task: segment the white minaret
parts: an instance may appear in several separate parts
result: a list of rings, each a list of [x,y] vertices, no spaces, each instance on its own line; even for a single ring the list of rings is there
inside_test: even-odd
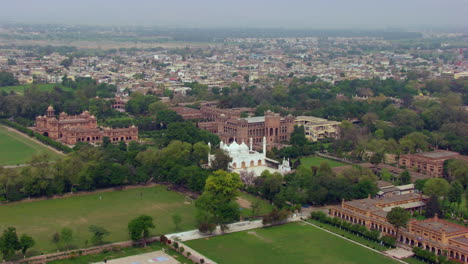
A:
[[[251,137],[249,140],[250,151],[253,151],[253,140]]]
[[[211,167],[211,159],[210,155],[211,151],[211,144],[209,141],[208,144],[209,150],[207,155],[208,161],[208,166]],[[221,143],[222,145],[222,140]]]
[[[263,154],[265,158],[266,156],[266,138],[264,135],[263,140]]]

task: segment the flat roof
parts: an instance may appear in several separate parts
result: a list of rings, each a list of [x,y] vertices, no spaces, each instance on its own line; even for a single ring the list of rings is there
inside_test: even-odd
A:
[[[444,231],[447,233],[452,233],[459,232],[463,231],[468,232],[468,228],[450,222],[445,220],[433,218],[432,219],[428,219],[414,222],[413,225],[429,229],[435,231],[440,232]]]
[[[256,116],[254,117],[240,118],[245,120],[249,123],[256,123],[265,122],[265,117],[263,116]]]
[[[456,152],[441,150],[437,150],[439,151],[428,152],[420,153],[414,155],[425,157],[434,159],[447,158],[458,155],[460,154]]]

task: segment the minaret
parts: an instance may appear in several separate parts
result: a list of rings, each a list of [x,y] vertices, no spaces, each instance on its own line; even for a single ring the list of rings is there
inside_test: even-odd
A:
[[[266,156],[266,138],[264,135],[263,140],[263,154],[265,158]]]
[[[209,150],[207,156],[208,166],[211,167],[211,160],[210,156],[211,150],[211,144],[212,143],[208,142],[208,146]],[[221,142],[222,144],[222,141]]]
[[[249,140],[250,151],[253,151],[253,140],[251,137]]]

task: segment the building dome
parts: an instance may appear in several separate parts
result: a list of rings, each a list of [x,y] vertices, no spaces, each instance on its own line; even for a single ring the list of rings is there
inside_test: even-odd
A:
[[[239,147],[239,151],[242,153],[248,153],[249,151],[249,149],[247,145],[246,145],[243,141]]]
[[[229,146],[228,148],[230,153],[238,153],[240,150],[240,145],[234,140]]]
[[[54,111],[54,108],[50,105],[47,109],[47,111]]]

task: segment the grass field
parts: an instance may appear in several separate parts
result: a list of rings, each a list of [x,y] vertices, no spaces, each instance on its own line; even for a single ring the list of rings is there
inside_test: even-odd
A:
[[[239,197],[251,203],[256,202],[258,202],[259,206],[259,215],[263,215],[268,213],[272,211],[274,207],[274,206],[269,203],[268,201],[255,196],[247,193],[241,192],[240,196]],[[252,216],[252,212],[251,208],[242,208],[241,212],[241,216],[245,217],[249,217]]]
[[[209,238],[188,241],[184,243],[215,261],[222,264],[247,263],[265,264],[274,263],[315,263],[328,264],[343,263],[350,264],[354,263],[365,264],[372,264],[376,263],[383,264],[398,263],[398,262],[326,232],[317,228],[301,223],[293,223],[280,226],[258,229]]]
[[[0,87],[0,91],[4,91],[8,92],[13,91],[17,93],[24,93],[24,89],[29,88],[31,88],[33,84],[21,84],[23,85],[8,86]],[[71,90],[71,88],[62,86],[61,84],[35,84],[38,90],[43,91],[48,91],[52,90],[56,85],[64,90],[69,91]]]
[[[309,157],[301,158],[301,165],[304,165],[308,167],[313,167],[311,166],[319,167],[321,162],[324,161],[328,162],[330,166],[330,167],[334,168],[335,167],[345,166],[348,164],[346,164],[332,160],[320,157],[311,156]]]
[[[9,128],[0,125],[0,166],[8,165],[12,165],[23,164],[30,160],[33,155],[48,153],[52,159],[58,157],[60,154],[38,143],[26,136],[21,135],[13,131],[9,130]]]
[[[33,249],[43,252],[52,252],[56,249],[51,241],[52,235],[65,227],[72,228],[74,235],[73,245],[84,248],[86,240],[90,240],[91,234],[88,230],[89,225],[96,225],[104,227],[110,231],[110,235],[106,238],[106,242],[112,242],[129,240],[127,226],[129,221],[143,214],[149,215],[153,217],[156,228],[152,230],[152,234],[156,235],[175,232],[176,230],[172,220],[172,215],[178,213],[182,218],[180,230],[195,229],[195,206],[186,202],[184,195],[171,191],[167,191],[165,186],[158,186],[149,188],[141,188],[101,193],[65,198],[23,203],[0,206],[0,231],[10,226],[16,227],[19,234],[26,233],[32,236],[36,241],[36,245]]]

